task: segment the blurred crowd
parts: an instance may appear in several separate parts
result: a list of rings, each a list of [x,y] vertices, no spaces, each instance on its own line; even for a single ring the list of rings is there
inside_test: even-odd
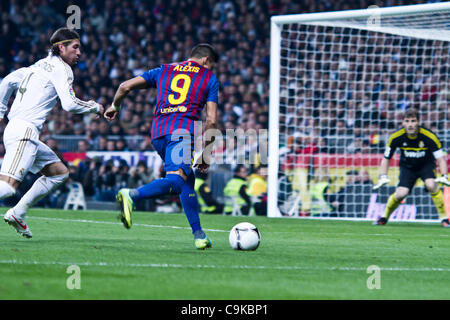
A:
[[[370,5],[388,6],[422,2],[418,1],[318,1],[307,0],[294,2],[283,0],[277,1],[215,0],[195,1],[191,0],[151,1],[134,0],[116,1],[109,0],[103,1],[76,1],[81,10],[81,29],[77,30],[82,38],[82,60],[74,70],[74,90],[79,97],[87,100],[93,98],[107,107],[111,103],[115,91],[121,82],[162,64],[186,59],[192,46],[200,42],[211,42],[221,54],[221,60],[215,70],[220,82],[219,112],[220,128],[260,129],[268,127],[268,81],[270,46],[270,15],[366,8]],[[59,27],[64,26],[69,15],[65,12],[72,1],[28,0],[1,1],[0,66],[0,78],[20,67],[30,65],[47,54],[49,36]],[[89,116],[74,115],[55,108],[42,132],[43,138],[58,135],[75,135],[84,136],[90,150],[149,150],[151,146],[148,136],[153,116],[155,101],[154,89],[130,94],[125,101],[123,110],[118,121],[111,123],[101,120],[94,120]],[[139,143],[128,143],[131,139],[117,139],[124,136],[140,136]],[[298,117],[307,119],[307,115]],[[115,139],[107,138],[115,135]]]
[[[162,64],[186,59],[194,45],[201,42],[212,43],[222,56],[214,71],[219,78],[219,129],[224,133],[226,129],[259,130],[268,128],[270,39],[270,19],[271,15],[331,11],[366,8],[371,5],[388,6],[423,3],[425,1],[304,0],[300,1],[278,0],[206,0],[202,1],[186,0],[125,0],[119,1],[105,0],[64,1],[48,0],[11,0],[0,2],[0,80],[10,72],[21,67],[30,65],[48,53],[50,35],[58,28],[66,25],[68,5],[77,4],[81,10],[81,24],[82,60],[74,69],[74,91],[79,98],[86,100],[93,99],[107,107],[112,102],[115,91],[121,82]],[[356,152],[377,143],[381,148],[380,129],[390,129],[388,121],[367,126],[358,119],[374,116],[371,111],[379,110],[380,117],[389,118],[390,105],[380,106],[388,89],[379,87],[376,102],[372,91],[361,97],[363,104],[352,106],[345,103],[349,97],[339,91],[332,92],[338,82],[331,78],[325,81],[324,75],[318,75],[311,81],[300,82],[292,93],[288,75],[282,78],[282,86],[287,89],[282,112],[288,117],[292,114],[292,120],[282,118],[286,126],[281,128],[286,134],[286,147],[328,152],[338,152],[329,137],[349,133],[355,137],[345,148],[345,152]],[[56,143],[57,136],[61,148],[61,136],[75,136],[80,138],[75,147],[63,147],[64,151],[79,151],[100,150],[104,151],[153,150],[149,136],[156,96],[153,88],[132,93],[124,101],[120,119],[111,123],[91,116],[75,115],[55,107],[43,129],[41,139],[49,144]],[[144,169],[130,168],[126,163],[118,166],[98,165],[94,161],[84,167],[84,176],[94,180],[86,183],[87,190],[97,184],[101,185],[101,198],[110,199],[109,185],[133,185],[133,174]],[[393,79],[403,86],[422,85],[418,93],[436,95],[443,87],[429,88],[427,75],[416,74],[412,79]],[[349,62],[348,77],[358,76],[360,57]],[[297,67],[309,77],[315,66],[306,60]],[[113,182],[106,174],[113,169],[117,171]],[[409,95],[396,99],[408,106]],[[218,153],[224,152],[225,145],[219,142]],[[325,48],[318,46],[307,50],[319,51]],[[358,87],[353,92],[363,92],[365,88]],[[305,44],[312,43],[312,39],[304,38]],[[0,155],[4,153],[4,147],[0,143]],[[386,79],[372,79],[375,84]],[[4,129],[5,121],[0,123],[0,130]],[[324,54],[323,59],[335,59]],[[312,95],[312,100],[302,98]],[[295,128],[303,128],[298,133]]]
[[[360,25],[361,29],[345,28],[345,21],[337,27],[327,27],[320,25],[288,25],[282,28],[280,95],[280,140],[285,152],[291,155],[321,153],[358,154],[383,153],[388,136],[401,127],[402,114],[407,108],[414,107],[420,111],[422,125],[434,131],[443,142],[446,150],[450,141],[449,129],[450,125],[450,89],[449,72],[450,42],[433,39],[433,32],[422,31],[418,39],[402,36],[407,28],[415,28],[412,24],[404,26],[405,17],[395,19],[382,16],[381,31],[390,29],[390,33],[377,32],[364,29],[368,18],[350,21],[356,25]],[[429,17],[418,15],[411,23],[421,24],[427,21],[432,28],[448,30],[448,13],[428,21]]]

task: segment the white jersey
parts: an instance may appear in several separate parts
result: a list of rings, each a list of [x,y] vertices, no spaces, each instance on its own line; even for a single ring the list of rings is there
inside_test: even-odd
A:
[[[8,115],[9,120],[17,118],[28,122],[34,125],[40,132],[47,117],[55,105],[59,97],[63,109],[70,112],[78,114],[83,113],[97,113],[99,110],[99,105],[94,101],[85,102],[77,98],[72,88],[73,78],[73,73],[71,67],[58,56],[54,56],[50,54],[47,57],[38,61],[29,67],[19,69],[6,76],[0,84],[0,118],[3,118],[7,108],[8,101],[12,93],[17,89],[17,93]]]

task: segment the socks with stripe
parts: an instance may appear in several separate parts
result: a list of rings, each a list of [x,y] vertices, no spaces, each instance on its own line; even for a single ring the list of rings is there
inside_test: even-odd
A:
[[[432,199],[435,205],[440,219],[445,219],[447,218],[445,209],[443,193],[442,193],[441,189],[437,189],[439,190],[435,193],[430,193],[432,197]]]
[[[385,211],[383,217],[387,219],[389,219],[390,215],[395,211],[400,204],[401,202],[397,200],[394,193],[390,196],[386,205]]]

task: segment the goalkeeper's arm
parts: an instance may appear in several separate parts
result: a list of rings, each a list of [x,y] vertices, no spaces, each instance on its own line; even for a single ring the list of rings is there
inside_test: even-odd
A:
[[[379,189],[380,187],[385,185],[389,183],[390,181],[387,177],[388,170],[389,166],[389,160],[391,159],[383,158],[380,165],[379,174],[379,178],[378,183],[372,188],[375,190]]]
[[[439,178],[435,179],[436,184],[437,183],[440,183],[446,186],[450,186],[450,181],[449,181],[447,176],[448,174],[448,169],[446,161],[445,156],[442,156],[437,159],[439,165],[440,171],[442,175]]]

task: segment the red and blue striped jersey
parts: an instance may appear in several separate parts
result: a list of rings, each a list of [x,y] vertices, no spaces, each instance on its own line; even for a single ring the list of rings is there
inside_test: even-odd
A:
[[[157,89],[157,102],[155,110],[155,115],[151,129],[151,137],[154,139],[177,132],[189,132],[192,136],[194,133],[194,122],[199,119],[204,106],[206,102],[210,101],[218,103],[218,96],[219,84],[216,76],[209,69],[202,66],[194,61],[190,60],[171,64],[163,64],[161,67],[149,70],[141,75],[146,81],[149,87],[153,87]]]

